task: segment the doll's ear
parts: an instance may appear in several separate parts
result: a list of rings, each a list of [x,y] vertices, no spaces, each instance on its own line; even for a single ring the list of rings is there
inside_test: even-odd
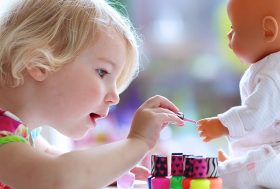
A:
[[[27,68],[27,73],[36,81],[40,81],[40,82],[45,80],[46,79],[48,75],[48,71],[44,68],[43,68],[36,66],[30,66],[28,67]]]
[[[278,24],[276,19],[274,18],[276,17],[270,16],[265,16],[262,21],[262,23],[264,34],[265,40],[268,42],[272,42],[277,38],[278,34],[279,30],[278,32]]]

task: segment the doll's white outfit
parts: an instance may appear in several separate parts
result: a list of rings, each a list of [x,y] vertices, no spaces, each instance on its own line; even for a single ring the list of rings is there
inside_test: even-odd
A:
[[[219,164],[219,171],[220,175],[223,180],[223,189],[235,189],[280,188],[280,101],[280,52],[276,52],[251,65],[246,71],[240,81],[241,106],[233,107],[224,113],[218,115],[219,120],[229,129],[229,135],[228,139],[231,145],[230,151],[232,159]]]

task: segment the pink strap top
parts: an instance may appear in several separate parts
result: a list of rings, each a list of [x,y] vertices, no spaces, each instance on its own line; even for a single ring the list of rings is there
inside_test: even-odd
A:
[[[21,142],[29,144],[32,146],[33,146],[33,142],[29,128],[23,125],[18,118],[9,112],[5,111],[4,111],[0,109],[0,146],[10,142]],[[4,184],[0,182],[0,189],[11,189],[11,188]]]

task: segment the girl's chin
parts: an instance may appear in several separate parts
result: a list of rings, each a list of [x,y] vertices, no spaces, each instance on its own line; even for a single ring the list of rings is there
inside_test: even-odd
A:
[[[67,126],[61,128],[56,127],[56,131],[57,130],[64,135],[72,139],[80,139],[85,136],[87,132],[91,129],[96,127],[96,123],[95,120],[89,119],[88,120],[80,122],[78,123],[77,121],[76,123],[71,125],[67,124]],[[66,125],[65,123],[64,125]]]
[[[70,137],[72,139],[77,140],[82,139],[86,134],[88,130],[88,129],[84,131],[77,131],[79,132],[72,133],[69,135],[67,136]]]
[[[96,124],[96,118],[95,117],[90,115],[90,120],[91,126],[88,128],[95,128]]]
[[[69,137],[72,139],[80,139],[84,137],[90,129],[95,127],[95,124],[89,123],[88,124],[83,126],[83,127],[76,128],[75,131],[72,132],[67,135]]]

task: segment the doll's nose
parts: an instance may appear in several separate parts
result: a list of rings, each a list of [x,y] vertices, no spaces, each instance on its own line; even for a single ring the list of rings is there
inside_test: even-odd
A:
[[[227,34],[228,39],[231,40],[233,32],[232,28]]]
[[[227,33],[228,41],[229,41],[228,44],[231,49],[231,44],[233,32],[231,29],[231,31]]]

